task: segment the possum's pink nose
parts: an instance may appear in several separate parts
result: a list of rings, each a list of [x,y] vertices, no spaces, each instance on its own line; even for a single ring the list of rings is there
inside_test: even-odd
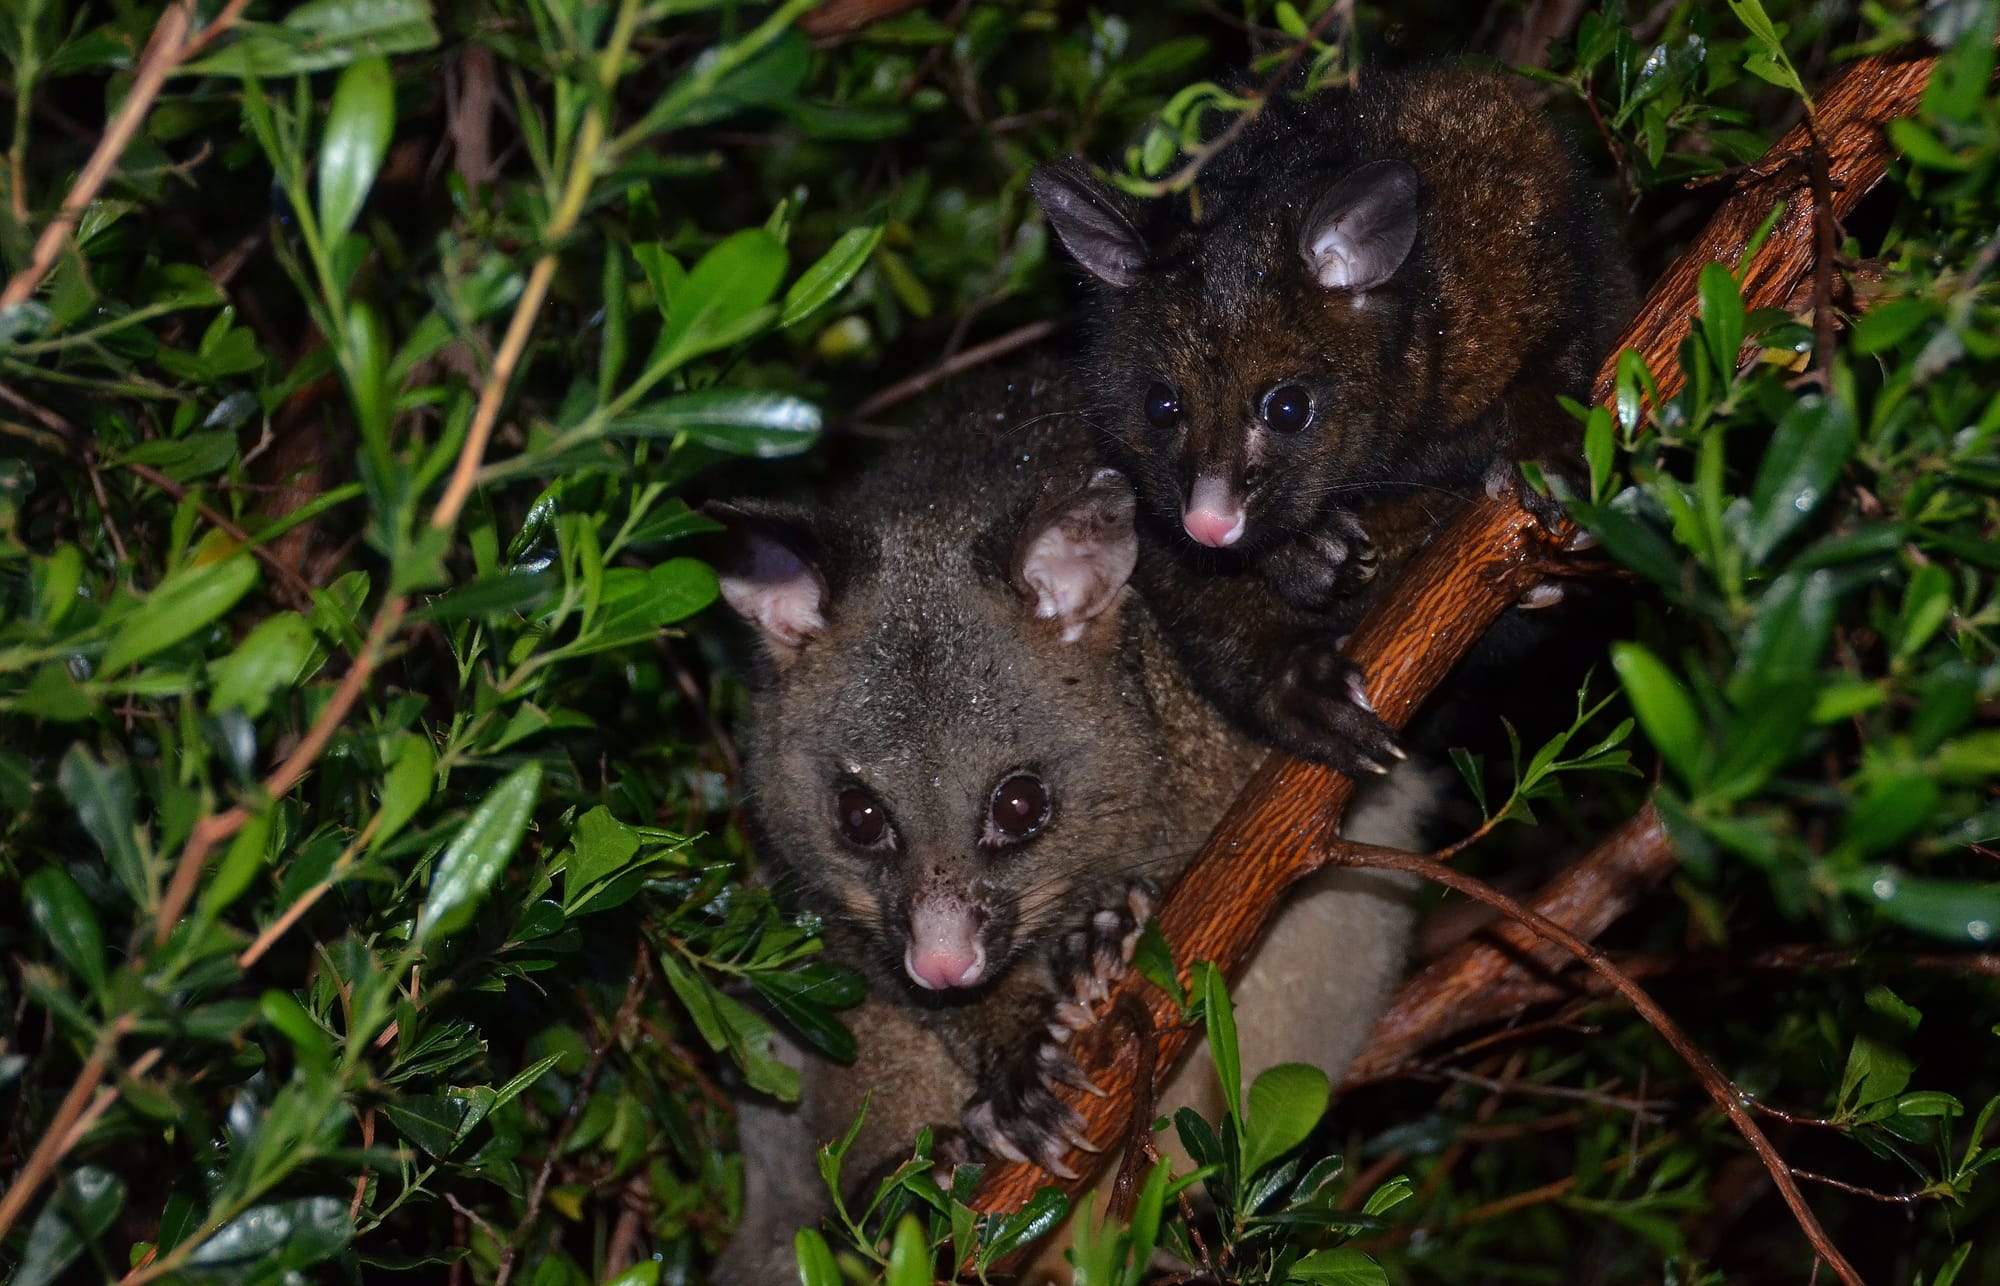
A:
[[[946,990],[976,984],[983,973],[985,961],[984,947],[975,942],[968,948],[961,946],[938,946],[922,947],[913,943],[906,949],[905,964],[909,976],[921,986],[931,990]]]
[[[912,909],[910,939],[905,952],[905,971],[919,985],[932,991],[974,986],[983,977],[986,957],[976,917],[957,900],[920,898]]]
[[[1206,509],[1189,509],[1184,516],[1184,526],[1190,536],[1203,545],[1220,548],[1232,545],[1241,537],[1245,524],[1245,514],[1239,509],[1224,514]]]
[[[1210,475],[1201,475],[1195,480],[1184,517],[1184,528],[1194,540],[1209,547],[1222,548],[1233,545],[1242,537],[1246,524],[1246,515],[1240,500],[1223,479]]]

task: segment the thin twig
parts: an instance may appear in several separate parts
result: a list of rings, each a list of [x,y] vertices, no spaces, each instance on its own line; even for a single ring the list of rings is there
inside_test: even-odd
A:
[[[1543,940],[1558,946],[1604,978],[1674,1049],[1761,1160],[1814,1249],[1846,1286],[1861,1286],[1861,1277],[1829,1238],[1802,1196],[1789,1168],[1744,1105],[1742,1093],[1639,985],[1623,974],[1607,956],[1561,926],[1479,880],[1422,855],[1340,841],[1332,846],[1331,864],[1408,872],[1444,886],[1496,909]]]
[[[0,313],[26,302],[56,263],[67,239],[117,165],[173,69],[233,24],[247,0],[233,0],[197,38],[188,38],[195,14],[194,0],[180,0],[163,12],[142,52],[132,85],[56,214],[38,238],[28,262],[0,292]]]
[[[42,1183],[47,1179],[69,1145],[71,1128],[91,1106],[95,1092],[105,1076],[118,1039],[128,1030],[134,1019],[125,1014],[100,1034],[69,1092],[64,1097],[22,1169],[0,1198],[0,1238],[4,1238]]]
[[[272,800],[283,796],[310,770],[362,694],[407,609],[407,600],[400,596],[386,602],[378,612],[365,643],[317,719],[288,757],[261,784],[262,795]],[[155,945],[163,945],[190,900],[206,856],[217,845],[232,837],[250,818],[250,810],[241,803],[221,813],[208,815],[197,822],[176,862],[174,873],[156,913]]]
[[[964,350],[922,372],[883,389],[861,403],[845,418],[857,422],[863,422],[884,411],[928,391],[935,386],[969,370],[1042,341],[1056,332],[1055,322],[1044,320],[1023,326],[984,343]]]
[[[239,543],[268,567],[297,595],[301,606],[310,604],[314,588],[298,571],[276,555],[266,544],[209,504],[198,500],[195,508],[206,521]],[[184,501],[189,493],[187,488],[151,466],[135,462],[123,462],[119,466],[165,493],[177,502]]]

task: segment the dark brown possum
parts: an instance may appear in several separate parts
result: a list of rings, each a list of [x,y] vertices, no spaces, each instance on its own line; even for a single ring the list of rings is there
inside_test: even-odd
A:
[[[1150,541],[1197,569],[1263,580],[1275,594],[1212,586],[1182,598],[1183,577],[1141,577],[1164,611],[1184,618],[1173,634],[1203,690],[1265,738],[1350,771],[1384,764],[1392,744],[1329,645],[1359,618],[1352,595],[1436,528],[1496,470],[1530,458],[1567,470],[1580,463],[1580,433],[1556,398],[1581,396],[1630,304],[1631,287],[1597,199],[1562,139],[1505,77],[1456,69],[1364,75],[1356,87],[1273,97],[1205,167],[1190,194],[1138,202],[1111,191],[1075,160],[1037,171],[1030,183],[1061,242],[1097,282],[1084,359],[1102,451],[1138,484]],[[1304,651],[1271,653],[1268,643],[1305,637]]]
[[[868,1094],[868,1123],[847,1160],[850,1181],[905,1155],[918,1127],[931,1125],[1003,1155],[1060,1157],[1074,1125],[1049,1085],[1073,1072],[1062,1050],[1078,997],[1122,967],[1149,891],[1180,872],[1263,753],[1195,693],[1146,605],[1127,586],[1138,551],[1130,484],[1094,461],[1071,387],[1038,368],[972,383],[957,403],[820,507],[753,502],[715,508],[737,543],[723,566],[724,595],[760,636],[743,770],[755,840],[778,885],[821,916],[829,955],[868,973],[869,999],[849,1016],[861,1046],[852,1068],[807,1063],[803,1103],[792,1111],[745,1105],[747,1212],[717,1280],[782,1270],[796,1227],[821,1212],[825,1195],[810,1164],[814,1145],[840,1136]],[[1398,974],[1409,911],[1395,882],[1351,872],[1306,889],[1243,985],[1245,1062],[1318,1061],[1337,1071],[1352,1055]],[[1414,797],[1384,800],[1376,842],[1410,843],[1407,815],[1423,806],[1420,778]]]

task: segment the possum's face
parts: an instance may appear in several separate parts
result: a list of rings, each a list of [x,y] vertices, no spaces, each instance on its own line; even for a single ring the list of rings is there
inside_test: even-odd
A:
[[[760,554],[723,579],[730,602],[762,630],[771,667],[754,708],[745,769],[761,840],[785,879],[816,909],[860,934],[878,977],[899,981],[915,996],[946,999],[977,993],[1000,976],[1021,952],[1078,922],[1079,908],[1139,873],[1160,820],[1146,805],[1147,783],[1158,777],[1159,740],[1143,690],[1128,663],[1118,605],[1136,553],[1129,486],[1109,472],[1024,524],[1011,567],[981,566],[958,541],[921,519],[880,525],[833,555],[732,521],[765,543]],[[838,520],[822,514],[810,521],[821,531]]]
[[[1410,354],[1426,347],[1407,332],[1406,283],[1398,275],[1416,239],[1420,190],[1414,170],[1399,162],[1376,162],[1353,171],[1306,199],[1275,210],[1251,209],[1151,245],[1125,217],[1116,198],[1075,167],[1040,170],[1031,182],[1055,233],[1106,289],[1093,347],[1100,423],[1153,513],[1178,520],[1189,541],[1253,554],[1317,525],[1321,515],[1385,473],[1409,387]]]

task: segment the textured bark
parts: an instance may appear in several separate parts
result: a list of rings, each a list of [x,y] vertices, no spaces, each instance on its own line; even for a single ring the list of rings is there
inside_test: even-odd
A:
[[[1889,153],[1882,123],[1915,110],[1935,60],[1869,57],[1850,65],[1820,92],[1813,121],[1790,130],[1745,176],[1690,249],[1656,282],[1615,351],[1635,349],[1646,359],[1665,398],[1680,388],[1676,354],[1696,314],[1699,271],[1712,260],[1741,268],[1748,307],[1783,306],[1815,270],[1816,218],[1844,218],[1885,172]],[[1399,728],[1558,551],[1563,533],[1546,531],[1511,501],[1481,500],[1471,506],[1410,563],[1395,588],[1356,632],[1349,651],[1367,674],[1369,694],[1386,721]],[[1243,960],[1287,887],[1324,864],[1353,784],[1318,766],[1275,753],[1252,779],[1159,912],[1159,924],[1181,967],[1204,958],[1231,972]],[[1152,1098],[1133,1084],[1136,1067],[1149,1061],[1158,1080],[1168,1075],[1190,1040],[1167,996],[1132,974],[1097,1011],[1136,1001],[1150,1014],[1156,1057],[1142,1061],[1126,1046],[1137,1023],[1103,1021],[1074,1038],[1071,1052],[1104,1096],[1065,1092],[1092,1139],[1108,1146],[1125,1137],[1133,1114]],[[1648,808],[1536,900],[1550,918],[1596,931],[1674,861]],[[1450,1028],[1448,995],[1466,996],[1515,972],[1518,945],[1473,947],[1453,956],[1466,981],[1439,975],[1412,980],[1377,1032],[1380,1045],[1363,1052],[1362,1068],[1398,1063]],[[1000,1162],[990,1166],[971,1203],[988,1212],[1018,1210],[1037,1188],[1061,1182],[1034,1165]],[[1805,155],[1816,130],[1823,153],[1831,209],[1818,212]],[[1081,1177],[1059,1184],[1074,1194],[1088,1183],[1115,1147],[1098,1155],[1072,1151],[1066,1162]],[[1780,201],[1786,207],[1753,264],[1737,264],[1750,237]],[[1605,362],[1595,388],[1600,402],[1612,396],[1616,359]]]
[[[1503,921],[1431,963],[1406,982],[1346,1077],[1349,1086],[1389,1078],[1424,1049],[1468,1029],[1511,1018],[1546,995],[1544,988],[1518,985],[1549,977],[1573,962],[1569,954],[1538,939],[1517,923]],[[1642,896],[1675,864],[1673,852],[1661,818],[1649,804],[1576,864],[1551,881],[1532,899],[1532,909],[1586,940],[1593,939]]]

